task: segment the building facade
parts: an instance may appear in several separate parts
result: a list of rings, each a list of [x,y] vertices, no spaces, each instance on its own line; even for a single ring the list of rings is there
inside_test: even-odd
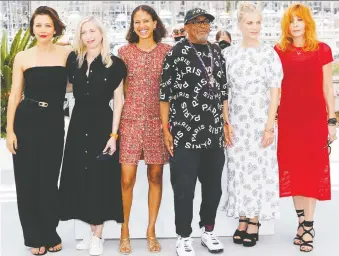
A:
[[[61,18],[67,26],[65,36],[65,40],[73,41],[75,30],[81,18],[85,16],[95,16],[102,20],[107,30],[112,50],[115,45],[125,43],[125,37],[130,21],[130,16],[134,8],[139,5],[144,4],[150,5],[156,10],[170,34],[173,26],[183,22],[186,11],[195,7],[200,7],[207,10],[216,17],[211,29],[210,40],[214,41],[217,30],[222,29],[228,30],[236,42],[240,37],[240,33],[237,28],[236,13],[237,6],[239,1],[225,0],[227,1],[1,1],[0,4],[1,9],[0,13],[1,25],[4,30],[8,31],[10,43],[19,27],[27,28],[29,23],[29,18],[36,8],[42,5],[46,5],[52,7],[57,10]],[[306,4],[311,8],[317,23],[318,33],[319,38],[330,44],[339,53],[339,1],[299,1]],[[280,21],[283,11],[291,4],[297,1],[252,1],[262,9],[263,15],[263,19],[262,39],[267,42],[273,44],[278,40],[280,33]],[[172,42],[171,38],[166,38],[167,42]]]

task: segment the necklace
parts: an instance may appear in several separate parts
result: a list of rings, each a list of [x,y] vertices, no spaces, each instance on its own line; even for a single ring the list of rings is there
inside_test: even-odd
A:
[[[295,50],[297,54],[297,55],[301,55],[302,54],[302,50],[298,51],[296,48]]]
[[[303,47],[297,47],[293,45],[295,51],[298,56],[302,55],[303,51]]]
[[[205,74],[205,76],[208,82],[209,88],[209,92],[212,93],[212,89],[214,86],[215,78],[214,80],[213,72],[214,68],[213,59],[213,54],[211,48],[209,44],[207,44],[208,49],[210,58],[210,65],[211,69],[209,73],[208,70],[206,66],[198,52],[192,43],[188,40],[187,40],[190,46],[194,51],[200,62],[203,68],[203,70]]]

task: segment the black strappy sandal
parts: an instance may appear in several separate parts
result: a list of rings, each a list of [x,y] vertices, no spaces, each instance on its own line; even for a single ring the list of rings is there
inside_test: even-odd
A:
[[[52,245],[50,247],[50,244],[47,248],[47,251],[53,253],[54,253],[58,252],[62,250],[62,246],[61,242],[56,243],[58,244]],[[56,250],[54,250],[54,246],[55,247],[59,245],[61,245],[61,248]],[[52,248],[52,250],[49,249]]]
[[[237,229],[234,234],[233,237],[233,242],[236,244],[242,244],[243,242],[243,237],[245,236],[246,230],[241,230]],[[249,219],[239,219],[239,224],[240,222],[244,222],[248,223],[249,221]]]
[[[313,221],[304,221],[303,228],[304,232],[301,236],[302,242],[302,244],[300,244],[300,251],[303,252],[311,252],[313,249],[313,244],[312,246],[314,235],[315,237],[315,231],[313,227]],[[304,234],[305,235],[308,234],[312,237],[312,240],[310,241],[305,241],[303,238]],[[312,249],[310,250],[306,250],[301,248],[303,247],[308,247]],[[305,227],[310,228],[309,230],[305,229]]]
[[[259,241],[259,229],[261,225],[258,221],[258,223],[251,222],[248,222],[248,225],[253,225],[258,226],[258,231],[257,233],[253,233],[249,234],[250,233],[245,232],[245,234],[243,238],[243,246],[247,247],[251,247],[255,246],[257,241]],[[251,241],[245,241],[246,239]]]
[[[293,241],[293,244],[296,245],[300,246],[301,245],[303,241],[302,240],[302,236],[297,233]],[[304,210],[296,210],[296,211],[298,218],[303,217],[304,217]],[[299,229],[303,227],[304,221],[301,222],[300,221],[297,229],[297,231],[298,233]],[[298,241],[300,242],[297,242]]]
[[[47,250],[48,251],[46,247],[44,246],[40,246],[39,248],[39,252],[41,248],[45,248],[45,249],[44,253],[39,253],[41,252],[36,253],[32,253],[31,251],[32,255],[43,255],[47,254]]]

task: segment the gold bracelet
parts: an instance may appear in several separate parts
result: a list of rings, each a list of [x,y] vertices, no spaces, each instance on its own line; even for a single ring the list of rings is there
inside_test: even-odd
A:
[[[111,133],[110,136],[111,137],[113,137],[116,141],[118,139],[119,135],[115,133]]]

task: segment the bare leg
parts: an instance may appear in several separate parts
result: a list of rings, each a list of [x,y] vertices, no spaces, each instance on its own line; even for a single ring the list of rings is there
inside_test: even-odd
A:
[[[312,221],[313,223],[315,209],[316,201],[316,199],[307,197],[304,197],[303,206],[304,204],[305,217],[305,221]],[[306,234],[302,237],[304,241],[312,241],[313,239],[311,235],[307,234]],[[307,246],[301,246],[301,249],[305,251],[311,251],[312,249],[311,247]],[[310,230],[313,228],[304,226],[305,230]]]
[[[258,226],[254,225],[248,225],[247,229],[247,233],[249,234],[253,234],[258,233]],[[259,221],[257,216],[248,220],[250,221],[248,222],[258,223],[258,221]],[[246,241],[250,242],[250,240],[248,239],[244,239],[244,241]]]
[[[246,231],[247,229],[248,223],[246,222],[239,222],[237,230],[238,229],[240,231]],[[241,221],[242,220],[244,220],[247,218],[244,216],[240,216]],[[235,239],[242,239],[242,238],[238,236],[234,236]]]
[[[122,175],[121,179],[122,193],[123,206],[124,216],[124,222],[121,227],[121,238],[128,238],[129,236],[129,220],[133,197],[133,189],[135,184],[136,178],[137,165],[126,164],[122,164]]]
[[[96,227],[94,232],[94,236],[99,237],[97,238],[102,238],[102,233],[104,225],[102,223],[101,225],[97,225],[94,227]]]
[[[304,203],[305,219],[307,221],[313,221],[314,217],[315,207],[316,203],[316,199],[307,197],[304,197]]]
[[[293,200],[295,209],[296,211],[299,210],[304,210],[304,197],[302,196],[293,196]],[[303,232],[303,228],[301,227],[300,227],[297,232],[298,235],[301,236]],[[300,222],[298,223],[302,223],[304,220],[305,219],[304,216],[300,216],[298,221]],[[296,239],[293,241],[297,244],[301,244],[302,243],[301,240],[297,239]]]
[[[147,234],[148,250],[151,252],[160,252],[161,248],[160,244],[156,237],[155,230],[155,226],[161,202],[162,194],[162,185],[163,169],[163,165],[157,164],[149,164],[148,167],[147,173],[149,185],[148,199],[149,217],[149,221],[148,225]]]
[[[302,196],[293,196],[293,199],[295,210],[304,210],[304,206],[303,205],[304,201],[304,197]]]
[[[96,225],[90,225],[91,231],[93,233],[95,233],[96,229]]]
[[[121,179],[122,193],[123,206],[124,216],[124,222],[121,227],[120,248],[120,252],[126,254],[132,253],[131,252],[131,250],[129,236],[129,220],[132,203],[133,197],[133,189],[135,184],[136,178],[137,165],[127,164],[122,164],[122,175]]]
[[[155,225],[158,214],[162,196],[162,183],[163,169],[163,165],[155,164],[151,165],[148,165],[147,176],[148,174],[149,190],[148,196],[149,216],[149,220],[147,232],[147,237],[155,237]]]

